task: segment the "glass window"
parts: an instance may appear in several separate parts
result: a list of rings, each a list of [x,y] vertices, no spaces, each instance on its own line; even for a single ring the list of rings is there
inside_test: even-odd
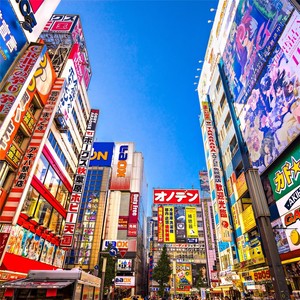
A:
[[[62,222],[62,217],[57,211],[53,209],[53,211],[50,220],[49,226],[49,230],[55,234],[59,234],[61,228]]]
[[[30,187],[28,192],[27,195],[26,199],[24,203],[22,211],[28,216],[31,217],[33,217],[38,200],[39,195],[37,191],[34,188]]]
[[[35,172],[35,176],[42,182],[44,182],[44,181],[48,167],[49,167],[49,163],[43,154],[42,154],[38,162],[38,164]]]
[[[52,207],[43,197],[40,197],[35,211],[34,218],[37,222],[45,227],[48,227],[49,222],[51,213]]]

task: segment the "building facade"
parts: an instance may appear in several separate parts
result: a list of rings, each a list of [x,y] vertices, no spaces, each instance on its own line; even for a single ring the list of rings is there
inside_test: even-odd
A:
[[[259,1],[220,1],[212,30],[198,87],[201,112],[200,123],[204,142],[210,189],[217,235],[217,243],[220,262],[219,287],[228,285],[228,294],[235,289],[243,295],[251,294],[259,298],[273,293],[279,298],[278,289],[283,289],[286,298],[297,294],[299,289],[299,245],[295,243],[299,230],[295,214],[298,209],[298,188],[299,158],[297,153],[300,129],[297,114],[299,110],[299,34],[299,11],[288,0],[263,2]]]

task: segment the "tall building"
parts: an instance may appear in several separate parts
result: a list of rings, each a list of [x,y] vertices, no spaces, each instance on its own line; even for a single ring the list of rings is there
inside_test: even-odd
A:
[[[297,294],[300,288],[299,281],[299,223],[296,217],[299,207],[299,136],[300,130],[298,114],[299,110],[299,70],[299,11],[288,0],[274,1],[242,1],[220,1],[212,30],[198,87],[197,87],[201,109],[200,124],[203,136],[217,239],[217,244],[220,263],[219,278],[219,287],[213,288],[211,293],[218,292],[224,286],[225,294],[232,295],[234,290],[245,296],[251,294],[258,297],[273,293],[278,298],[289,297]]]
[[[120,298],[136,294],[145,295],[147,290],[146,255],[146,247],[144,235],[145,225],[145,210],[147,198],[147,188],[146,179],[144,173],[144,160],[141,152],[136,152],[134,143],[130,142],[119,142],[115,144],[112,165],[111,178],[109,188],[109,193],[107,199],[105,220],[102,238],[101,259],[105,250],[110,246],[116,254],[116,267],[117,273],[114,282],[114,294]]]
[[[199,190],[191,189],[153,189],[153,195],[152,218],[150,222],[150,227],[153,231],[150,235],[150,242],[149,265],[150,272],[149,281],[149,290],[152,295],[158,292],[159,287],[157,282],[153,280],[151,272],[157,264],[161,254],[164,244],[167,248],[167,253],[172,263],[172,278],[170,278],[170,288],[166,291],[173,295],[189,295],[193,293],[199,292],[199,288],[203,288],[207,287],[208,277],[207,271],[205,243],[201,207],[200,203]]]
[[[4,41],[8,54],[4,70],[1,64],[0,106],[1,110],[0,133],[1,146],[0,151],[0,200],[1,272],[1,280],[9,280],[26,275],[29,269],[54,269],[63,267],[66,254],[73,245],[77,213],[82,195],[85,177],[83,175],[90,157],[99,111],[91,108],[87,94],[87,89],[91,73],[79,16],[51,16],[59,1],[47,1],[31,4],[26,0],[26,12],[18,2],[3,0],[1,4],[0,28],[8,28]],[[51,49],[60,48],[60,44],[66,50],[59,54]]]

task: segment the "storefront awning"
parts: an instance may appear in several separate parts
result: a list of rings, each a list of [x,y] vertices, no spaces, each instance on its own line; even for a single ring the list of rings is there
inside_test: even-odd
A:
[[[32,260],[21,256],[9,253],[6,253],[3,260],[2,264],[1,269],[10,271],[15,272],[28,273],[30,269],[31,270],[55,270],[58,268],[54,266],[44,263],[37,261]]]
[[[0,288],[17,289],[60,289],[72,284],[75,281],[33,281],[30,279],[20,279],[22,280],[10,281],[0,284]]]

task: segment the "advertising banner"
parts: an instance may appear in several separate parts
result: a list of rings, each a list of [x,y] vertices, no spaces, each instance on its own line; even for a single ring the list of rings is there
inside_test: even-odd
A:
[[[163,206],[163,212],[164,220],[163,224],[164,240],[165,243],[175,243],[175,229],[174,210],[174,206]]]
[[[129,276],[116,276],[114,282],[116,287],[135,287],[135,277]]]
[[[127,230],[128,226],[128,216],[119,216],[118,223],[118,230]]]
[[[15,112],[11,111],[8,113],[13,116],[4,122],[1,129],[3,135],[0,139],[0,159],[4,161],[6,154],[10,158],[12,162],[18,165],[19,161],[19,157],[17,162],[13,160],[17,157],[10,157],[8,151],[19,128],[22,121],[27,112],[33,98],[35,94],[38,94],[39,98],[44,106],[51,91],[53,85],[56,78],[56,75],[53,69],[51,61],[47,53],[43,57],[28,86],[21,100],[15,110]],[[33,127],[28,129],[33,130]],[[25,125],[29,126],[28,124]],[[35,124],[31,125],[34,126]]]
[[[66,219],[62,237],[60,245],[63,247],[67,247],[69,248],[73,246],[74,237],[76,232],[76,224],[78,217],[79,210],[81,206],[81,202],[84,191],[85,183],[92,149],[95,132],[99,114],[99,110],[92,109],[90,115],[87,125],[86,132],[84,136],[83,141],[82,148],[79,156],[77,169],[75,174],[69,207],[68,206]]]
[[[125,142],[123,143],[115,143],[115,148],[113,158],[112,169],[112,173],[110,186],[110,190],[130,190],[133,162],[134,144],[130,142]]]
[[[200,187],[201,191],[209,192],[210,191],[209,184],[209,180],[207,171],[200,171],[199,173],[200,183]]]
[[[154,197],[153,202],[155,204],[191,204],[196,204],[194,205],[200,204],[199,190],[188,189],[190,190],[184,189],[154,189],[153,193]]]
[[[21,24],[28,41],[33,42],[37,41],[44,27],[58,5],[61,0],[24,0],[20,1],[9,1],[14,9],[16,15],[20,24]]]
[[[207,140],[208,146],[210,164],[212,167],[212,171],[214,183],[214,191],[212,191],[215,196],[214,203],[215,201],[214,210],[216,214],[217,212],[219,217],[220,235],[220,240],[224,242],[231,242],[231,230],[229,220],[228,210],[227,205],[227,199],[224,190],[225,185],[223,181],[223,176],[220,168],[219,153],[215,140],[215,132],[212,121],[211,113],[207,102],[202,102],[202,108],[207,136]]]
[[[187,238],[198,238],[198,229],[197,218],[197,214],[196,207],[187,207],[185,208],[186,220],[186,228]]]
[[[132,271],[132,259],[118,259],[117,262],[117,271]]]
[[[114,143],[112,143],[106,142],[108,143],[100,142],[94,142],[89,166],[91,167],[93,166],[110,167],[112,162],[113,151],[114,147]]]
[[[0,81],[2,81],[4,77],[8,70],[19,54],[26,42],[27,41],[20,24],[17,19],[11,6],[8,0],[1,0],[0,15],[0,28],[6,27],[8,31],[1,33],[0,44],[0,67],[1,65],[0,72]]]
[[[11,111],[14,112],[16,107],[23,96],[31,80],[33,75],[46,51],[46,46],[42,44],[37,44],[31,43],[17,63],[15,67],[11,73],[7,78],[6,83],[0,92],[0,117],[9,117]]]
[[[59,110],[62,114],[66,122],[67,121],[68,121],[70,117],[78,92],[78,80],[73,61],[70,59],[68,59],[66,64],[61,75],[62,78],[66,78],[67,83],[64,89],[62,98],[61,98],[59,106]]]
[[[300,52],[299,48],[300,36],[298,33],[300,30],[300,20],[299,13],[294,12],[282,35],[274,49],[270,58],[262,72],[243,110],[243,116],[241,126],[243,136],[248,148],[253,167],[258,168],[260,175],[296,138],[300,132],[300,71],[299,73]]]
[[[192,284],[192,265],[189,263],[177,263],[176,266],[176,292],[179,293],[189,292]]]
[[[158,229],[157,233],[158,243],[163,243],[164,241],[164,213],[163,206],[158,206],[158,213],[157,211],[158,219]]]
[[[176,230],[176,243],[186,243],[186,227],[185,206],[179,206],[179,205],[174,207],[175,218]]]
[[[240,104],[245,104],[247,99],[253,88],[259,74],[264,66],[266,60],[276,44],[281,33],[290,15],[293,8],[289,1],[283,0],[272,0],[267,2],[259,0],[241,0],[237,8],[235,17],[233,21],[226,47],[223,54],[224,70],[228,81],[229,89],[233,97],[233,100],[236,104],[237,111],[239,111]]]
[[[128,229],[127,236],[130,237],[136,237],[137,235],[138,220],[140,195],[138,194],[140,193],[131,193],[130,198],[129,210],[128,223]]]
[[[286,230],[283,226],[281,219],[280,218],[270,223],[272,224],[273,231],[274,235],[278,251],[279,254],[285,253],[290,251],[290,249],[286,233]]]
[[[296,147],[283,156],[274,166],[270,171],[268,175],[274,197],[277,202],[278,207],[279,211],[283,214],[287,212],[292,208],[300,206],[300,193],[296,194],[300,186],[300,147]],[[284,198],[284,201],[280,200]]]
[[[36,126],[30,142],[22,160],[8,198],[3,208],[0,218],[0,223],[9,223],[16,224],[30,185],[30,178],[32,178],[34,172],[38,161],[37,157],[39,157],[42,151],[43,147],[40,147],[45,143],[51,126],[61,93],[65,83],[64,79],[60,78],[57,78],[53,86],[47,102],[43,109]]]

